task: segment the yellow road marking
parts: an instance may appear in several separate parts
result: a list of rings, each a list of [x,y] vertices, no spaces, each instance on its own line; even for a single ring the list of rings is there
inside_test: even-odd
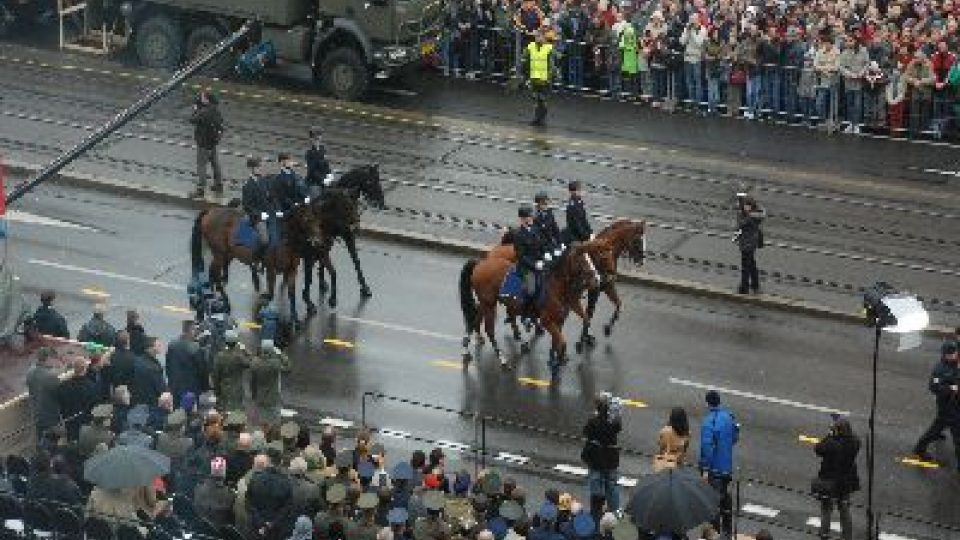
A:
[[[241,328],[250,329],[257,329],[261,328],[261,325],[255,322],[251,321],[244,320],[239,322],[238,324]]]
[[[456,362],[447,360],[438,360],[430,362],[432,366],[451,369],[462,369],[464,365],[460,362]]]
[[[176,313],[191,314],[194,312],[187,308],[171,305],[163,305],[162,309],[172,312]]]
[[[931,469],[939,468],[940,466],[938,463],[920,460],[920,459],[912,457],[905,457],[898,460],[901,463],[905,465],[912,466],[920,468]]]
[[[820,442],[820,438],[804,435],[802,434],[798,436],[799,442],[810,444],[816,444]]]
[[[336,347],[348,348],[351,349],[356,346],[351,342],[337,339],[333,338],[325,338],[323,341],[324,344],[330,345]]]
[[[517,380],[519,383],[533,386],[542,387],[546,387],[552,384],[548,381],[534,378],[524,377],[519,377]]]
[[[644,408],[649,407],[647,403],[638,400],[630,399],[622,399],[621,402],[624,405],[639,408]]]
[[[83,294],[100,298],[107,298],[111,296],[109,293],[100,289],[92,288],[84,288],[80,290]]]

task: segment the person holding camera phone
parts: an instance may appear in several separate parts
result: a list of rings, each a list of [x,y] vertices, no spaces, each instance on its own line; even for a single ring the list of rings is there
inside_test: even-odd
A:
[[[821,500],[821,511],[819,535],[822,539],[829,538],[832,511],[835,505],[839,514],[843,540],[851,540],[853,536],[852,521],[850,510],[850,494],[860,489],[856,461],[861,445],[860,441],[856,436],[848,419],[837,415],[833,415],[833,424],[828,435],[814,446],[815,453],[822,459],[817,477],[812,483],[812,490],[815,496]]]
[[[759,272],[756,261],[756,250],[764,247],[763,234],[760,226],[766,215],[765,209],[761,209],[753,197],[745,193],[737,193],[738,208],[737,219],[738,230],[733,240],[737,243],[741,253],[741,279],[738,291],[741,295],[749,292],[760,293]]]
[[[618,479],[619,455],[618,436],[622,428],[620,413],[622,401],[605,392],[598,395],[595,401],[595,412],[590,418],[584,428],[583,435],[586,441],[581,454],[581,458],[588,468],[588,491],[592,510],[598,510],[606,502],[606,511],[615,512],[620,509],[617,483]]]

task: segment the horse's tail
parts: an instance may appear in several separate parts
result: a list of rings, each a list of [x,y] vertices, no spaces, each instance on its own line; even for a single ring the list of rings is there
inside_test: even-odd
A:
[[[464,265],[461,271],[459,281],[460,302],[467,335],[473,333],[479,324],[479,316],[480,314],[478,304],[474,295],[473,288],[471,281],[474,269],[478,263],[478,259],[470,259]]]
[[[202,252],[202,234],[201,227],[203,219],[209,211],[205,209],[200,212],[196,218],[192,229],[190,249],[191,255],[192,272],[195,275],[202,273],[205,269],[205,265]]]

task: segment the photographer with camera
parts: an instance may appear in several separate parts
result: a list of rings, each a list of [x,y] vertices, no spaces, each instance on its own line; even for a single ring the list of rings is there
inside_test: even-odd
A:
[[[849,420],[838,415],[833,415],[833,424],[828,435],[815,445],[814,450],[822,460],[818,474],[811,485],[813,493],[821,501],[821,511],[819,537],[823,539],[829,538],[832,511],[835,505],[838,511],[843,540],[852,540],[853,534],[850,510],[850,494],[860,489],[856,461],[861,445],[860,441],[854,434]]]
[[[954,341],[945,341],[941,348],[941,358],[932,371],[929,384],[929,389],[936,397],[936,416],[933,422],[917,443],[914,452],[917,456],[926,461],[931,461],[931,457],[927,453],[927,446],[934,441],[943,438],[943,431],[948,429],[953,439],[957,467],[960,472],[960,357],[958,357],[958,343]]]
[[[760,226],[767,213],[759,206],[753,197],[745,193],[737,193],[737,200],[738,207],[737,218],[738,230],[733,239],[738,245],[741,255],[741,279],[738,291],[741,295],[749,292],[760,293],[759,272],[756,261],[756,250],[764,247],[763,233]]]
[[[591,504],[591,514],[602,515],[604,501],[606,505],[606,511],[615,512],[620,508],[619,494],[617,485],[620,450],[617,441],[622,425],[620,415],[622,405],[620,399],[606,392],[598,395],[595,401],[595,412],[587,422],[583,430],[583,434],[586,441],[580,457],[588,469],[588,493]]]

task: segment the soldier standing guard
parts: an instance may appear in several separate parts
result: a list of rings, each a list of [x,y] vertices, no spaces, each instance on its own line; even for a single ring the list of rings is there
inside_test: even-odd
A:
[[[243,384],[243,373],[250,365],[249,354],[239,342],[239,336],[236,330],[231,329],[224,332],[225,348],[215,355],[212,382],[218,405],[223,410],[239,410],[243,408],[244,389]]]
[[[588,218],[582,197],[583,197],[582,184],[578,181],[573,181],[568,184],[569,198],[566,207],[566,212],[567,234],[571,242],[575,241],[582,242],[588,241],[592,238],[593,234]]]
[[[273,340],[262,340],[260,354],[254,358],[251,364],[251,392],[254,404],[257,410],[259,423],[274,425],[279,422],[281,405],[281,373],[290,370],[290,364],[287,355],[275,347]]]
[[[248,219],[257,232],[257,244],[254,253],[254,265],[259,265],[262,270],[264,257],[269,243],[268,220],[275,211],[271,198],[271,192],[268,178],[263,176],[261,168],[262,162],[260,158],[254,157],[247,160],[247,166],[251,173],[242,188],[241,206]]]
[[[543,248],[546,253],[552,253],[552,257],[559,257],[564,247],[561,239],[560,230],[558,226],[550,204],[550,199],[546,192],[538,192],[535,196],[536,212],[534,220],[534,225],[541,238],[543,244]]]
[[[311,195],[318,194],[322,192],[325,185],[325,179],[331,173],[331,169],[325,155],[325,147],[322,140],[322,135],[319,127],[312,127],[309,131],[309,136],[312,143],[305,155],[305,160],[307,168],[306,182]]]

